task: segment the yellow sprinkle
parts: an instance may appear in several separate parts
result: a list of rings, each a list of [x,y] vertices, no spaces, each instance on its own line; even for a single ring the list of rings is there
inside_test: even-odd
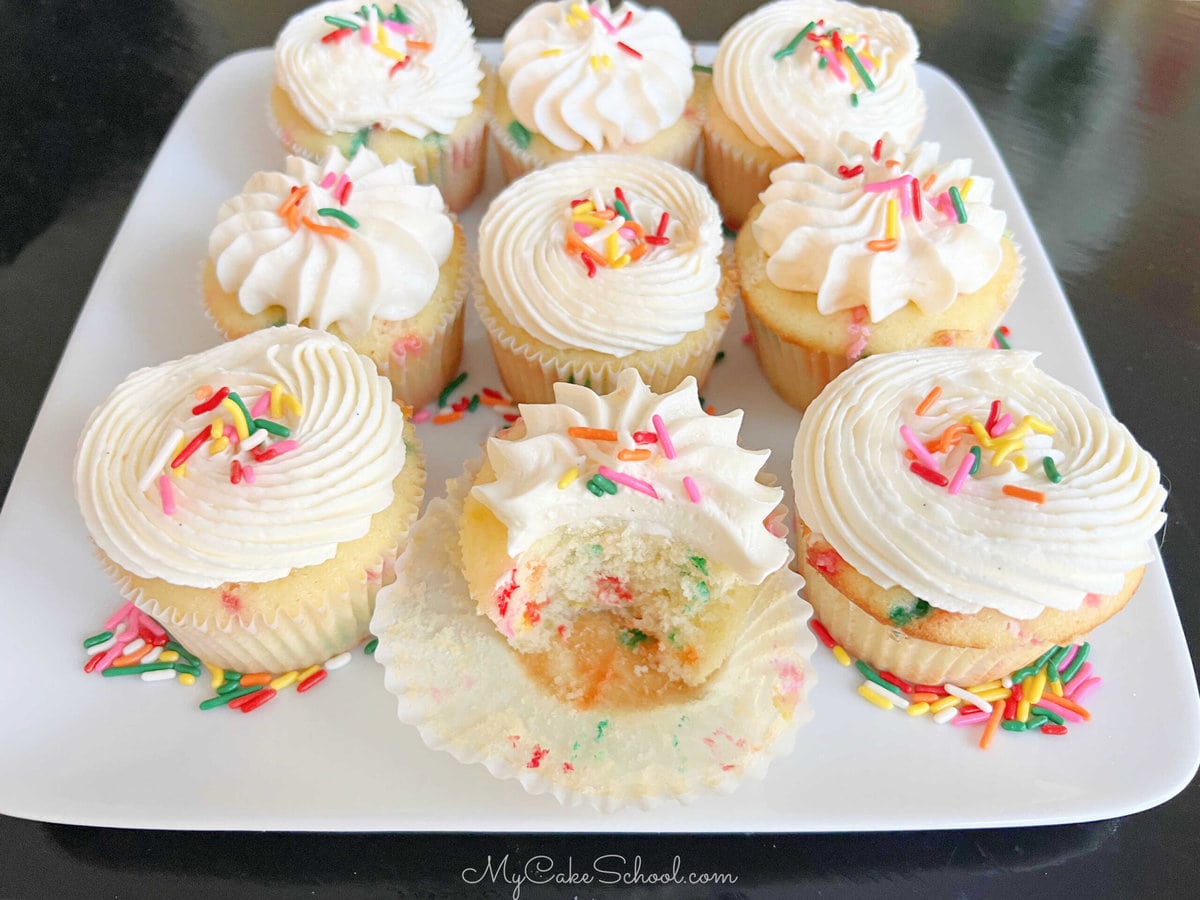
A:
[[[1019,450],[1024,449],[1024,441],[1018,438],[1017,440],[1009,440],[1003,439],[994,441],[991,449],[995,450],[989,464],[994,467],[999,467],[1007,458],[1011,454]]]
[[[976,693],[980,698],[989,702],[1006,699],[1011,696],[1012,692],[1008,689],[1001,686],[981,691],[970,691]]]
[[[923,701],[910,704],[906,711],[909,716],[920,716],[929,712],[930,708],[929,703]]]
[[[991,681],[966,688],[968,692],[978,694],[987,691],[991,691],[1002,687],[1002,682],[999,678]]]
[[[948,695],[932,703],[929,710],[931,713],[936,714],[948,708],[956,706],[962,702],[960,698]]]
[[[213,422],[210,428],[210,437],[212,440],[216,440],[224,435],[224,424],[222,419],[218,416]]]
[[[371,45],[377,52],[394,59],[401,61],[406,58],[406,54],[391,47],[377,41]]]
[[[292,415],[298,418],[303,415],[304,409],[298,400],[292,394],[284,394],[282,397],[282,403]]]
[[[223,433],[218,439],[211,441],[208,453],[209,456],[213,456],[225,450],[229,445],[229,440]]]
[[[212,672],[211,686],[214,690],[224,681],[224,669],[216,667],[208,663],[203,664]]]
[[[837,660],[842,666],[847,667],[851,665],[852,661],[849,655],[845,649],[839,645],[835,645],[832,649],[833,654]]]
[[[292,670],[277,677],[270,682],[270,687],[277,691],[281,690],[289,686],[293,683],[299,680],[299,674],[296,670]]]
[[[1048,683],[1052,694],[1058,697],[1062,697],[1064,694],[1061,681],[1053,681]]]
[[[890,710],[893,708],[893,704],[884,698],[880,696],[863,684],[859,686],[858,691],[859,695],[881,709]]]
[[[573,15],[577,16],[580,20],[585,21],[591,18],[590,12],[577,3],[571,5],[570,10]]]
[[[186,463],[183,465],[170,470],[171,474],[178,477],[184,477],[187,473],[187,468]],[[173,460],[186,445],[187,441],[184,439],[180,439],[170,457]]]
[[[969,194],[970,190],[974,183],[974,179],[972,177],[968,177],[964,182],[959,192],[961,199],[966,200]]]
[[[1024,723],[1028,721],[1031,703],[1027,700],[1022,698],[1017,704],[1016,719]]]
[[[612,68],[613,63],[610,55],[605,53],[602,57],[602,61],[605,68]]]
[[[303,681],[322,668],[320,664],[315,664],[299,673],[297,677],[297,681]]]
[[[378,24],[377,29],[376,38],[377,42],[381,42],[386,43],[387,37],[385,30],[382,24]]]
[[[1052,425],[1034,417],[1028,415],[1024,417],[1023,423],[1027,423],[1036,433],[1052,435],[1056,433],[1056,429]]]
[[[557,484],[557,486],[560,490],[566,488],[578,478],[579,472],[578,467],[571,467],[560,479]]]
[[[577,217],[594,211],[595,207],[592,201],[586,201],[572,208],[572,214]]]
[[[550,57],[559,55],[563,52],[561,48],[552,48],[543,51],[540,55],[542,57]]]
[[[1031,705],[1037,704],[1041,699],[1044,692],[1047,681],[1047,673],[1043,666],[1033,677],[1032,689],[1028,694],[1028,698]]]
[[[270,404],[269,411],[271,419],[279,419],[282,415],[281,396],[282,398],[282,385],[278,382],[273,384],[270,390]]]
[[[987,432],[983,424],[969,416],[965,416],[962,421],[969,427],[979,443],[985,449],[993,449],[995,442]]]
[[[1027,471],[1027,459],[1022,455],[1015,455],[1012,459],[1013,464],[1018,471],[1023,472]]]
[[[612,262],[612,269],[620,269],[627,265],[631,261],[630,254],[624,254]]]
[[[608,220],[602,219],[596,216],[588,215],[576,216],[575,221],[589,225],[595,228],[603,228],[609,224]]]
[[[244,440],[249,437],[249,432],[248,425],[241,410],[235,402],[228,397],[222,399],[222,406],[228,410],[232,418],[234,426],[238,434],[239,440]]]
[[[599,70],[599,63],[600,57],[596,55],[592,55],[590,59],[590,64],[593,71],[598,72]]]
[[[619,256],[619,236],[615,230],[607,238],[605,244],[607,257],[610,262],[615,262]]]
[[[178,681],[185,686],[190,686],[194,684],[196,679],[194,675],[185,672],[178,675]]]
[[[179,655],[177,651],[169,650],[161,653],[158,658],[159,662],[169,663],[177,661],[179,659]]]
[[[887,203],[886,239],[898,239],[899,205],[896,199],[889,199]]]

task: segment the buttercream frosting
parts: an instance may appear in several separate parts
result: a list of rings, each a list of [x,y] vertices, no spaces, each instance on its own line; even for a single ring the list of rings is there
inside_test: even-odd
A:
[[[586,349],[621,357],[637,351],[670,347],[704,325],[705,314],[717,305],[723,243],[717,206],[705,188],[691,174],[663,161],[619,155],[594,155],[576,158],[530,173],[507,187],[490,205],[479,227],[480,272],[492,300],[505,317],[540,341],[561,349]],[[623,234],[618,233],[615,254],[610,254],[607,234],[617,221],[600,222],[592,233],[571,204],[581,200],[616,210],[616,189],[620,187],[631,221]],[[630,229],[634,226],[654,238],[665,212],[669,217],[661,235],[668,241],[633,249],[643,240]],[[620,257],[640,253],[639,259],[624,263]],[[601,261],[589,267],[584,257]]]
[[[598,395],[584,386],[558,382],[553,404],[521,404],[525,435],[516,439],[492,438],[487,445],[487,456],[496,480],[475,486],[471,492],[507,527],[509,556],[516,556],[556,529],[606,521],[623,522],[637,530],[682,539],[705,555],[729,565],[740,577],[756,585],[786,562],[789,553],[785,539],[772,534],[763,523],[782,499],[782,490],[755,481],[770,452],[745,450],[736,443],[743,415],[739,409],[721,416],[708,416],[699,404],[695,379],[688,376],[670,393],[654,394],[634,369],[622,370],[613,393]],[[617,484],[616,493],[598,496],[587,486],[598,473]],[[631,449],[649,449],[649,458],[639,460],[620,459],[619,452]],[[613,432],[615,439],[598,439],[570,429],[596,429]],[[656,427],[656,416],[670,443],[663,442]],[[629,487],[622,478],[639,481],[641,488]],[[563,476],[574,470],[577,476],[567,484]]]
[[[433,133],[452,133],[458,120],[469,114],[478,96],[484,73],[467,12],[459,0],[407,0],[402,5],[360,6],[336,0],[307,8],[288,21],[275,42],[275,80],[304,118],[326,135],[376,126],[421,138]]]
[[[634,3],[623,3],[611,9],[608,0],[592,4],[561,0],[533,5],[506,31],[499,74],[516,119],[525,129],[542,135],[555,146],[568,151],[616,149],[624,145],[644,143],[680,119],[693,89],[692,52],[674,20],[661,9],[646,10]]]
[[[411,165],[401,160],[385,165],[370,150],[362,149],[349,162],[334,148],[322,167],[298,157],[289,157],[284,172],[261,172],[251,176],[240,194],[222,204],[209,240],[209,254],[222,289],[235,294],[243,310],[254,315],[270,307],[283,307],[288,322],[326,329],[335,324],[351,340],[366,334],[374,319],[403,320],[418,314],[432,296],[439,281],[439,269],[453,250],[454,228],[438,188],[416,183]]]
[[[1032,619],[1045,609],[1074,610],[1090,595],[1118,594],[1127,572],[1152,560],[1151,538],[1165,520],[1158,465],[1121,424],[1073,389],[1036,369],[1034,352],[939,348],[877,355],[861,361],[834,380],[806,410],[796,439],[793,473],[798,516],[860,572],[884,588],[900,586],[940,609],[967,614],[989,608],[1018,619]],[[970,431],[947,453],[933,452],[935,469],[950,484],[938,485],[913,471],[901,427],[908,426],[917,442],[933,441],[968,416],[986,427],[997,399],[994,446],[982,448],[979,470],[951,493],[960,466],[980,440]],[[936,386],[942,393],[918,415],[916,410]],[[1055,484],[1043,459],[1048,457],[1061,481]]]
[[[816,293],[818,311],[827,314],[866,305],[872,322],[878,322],[912,301],[926,314],[942,313],[961,295],[979,290],[993,277],[1001,262],[1006,214],[992,207],[993,180],[971,175],[971,161],[961,158],[939,165],[939,144],[925,143],[901,153],[890,138],[874,145],[844,137],[836,167],[804,162],[789,163],[771,172],[771,184],[761,196],[763,210],[751,225],[755,240],[768,256],[766,271],[771,282],[785,290]],[[962,208],[961,217],[953,201],[957,195]]]
[[[831,0],[783,0],[763,7],[737,21],[720,41],[713,67],[713,86],[722,110],[756,146],[769,147],[782,156],[810,158],[845,131],[869,141],[888,131],[905,146],[913,143],[925,120],[926,102],[916,82],[914,64],[919,52],[918,38],[898,14]],[[812,28],[796,39],[811,24]]]
[[[371,517],[393,502],[392,482],[404,465],[403,414],[392,401],[389,382],[380,376],[372,363],[334,335],[291,326],[261,330],[195,355],[134,372],[92,413],[81,437],[74,466],[75,493],[93,540],[110,559],[136,575],[203,589],[229,582],[266,582],[333,558],[339,543],[360,538],[369,530]],[[220,418],[227,427],[235,418],[225,406],[195,416],[196,391],[206,386],[219,392],[224,386],[240,396],[252,414],[284,426],[290,434],[270,436],[251,451],[241,445],[262,439],[257,431],[244,442],[224,431],[229,447],[211,456],[208,438],[180,469],[170,469],[178,447]],[[281,408],[275,417],[260,398],[279,383]]]

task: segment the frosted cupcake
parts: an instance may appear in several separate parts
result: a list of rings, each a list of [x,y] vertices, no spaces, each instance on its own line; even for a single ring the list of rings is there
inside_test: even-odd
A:
[[[834,0],[784,0],[764,6],[739,20],[720,40],[713,68],[714,100],[706,105],[704,175],[730,227],[740,228],[759,193],[767,187],[769,172],[786,162],[805,159],[820,161],[843,133],[871,141],[888,132],[903,148],[913,144],[925,120],[926,101],[916,82],[914,65],[920,48],[910,25],[894,13]]]
[[[284,172],[260,172],[249,178],[241,194],[222,204],[211,236],[203,283],[206,306],[218,330],[228,339],[286,322],[329,331],[349,341],[357,351],[370,357],[392,384],[396,400],[418,407],[431,401],[458,370],[462,352],[463,313],[468,283],[465,236],[447,212],[437,187],[415,184],[412,167],[403,161],[383,165],[371,150],[364,150],[348,162],[334,149],[322,167],[291,156]]]
[[[426,741],[467,761],[481,760],[497,775],[520,778],[528,789],[608,807],[631,803],[646,805],[711,789],[728,790],[787,746],[791,727],[807,717],[808,658],[815,643],[801,626],[807,611],[795,595],[800,581],[789,568],[779,489],[755,480],[768,454],[737,446],[741,412],[711,418],[702,411],[691,378],[665,396],[652,393],[633,370],[624,370],[613,393],[598,395],[580,385],[558,384],[555,404],[521,406],[522,423],[488,442],[486,460],[450,485],[449,500],[431,506],[398,570],[406,589],[382,595],[374,625],[390,688],[400,699],[400,718],[419,724]]]
[[[481,286],[474,296],[504,382],[512,397],[521,402],[551,401],[555,382],[575,381],[605,392],[614,388],[618,371],[633,366],[656,392],[672,389],[688,374],[704,382],[728,322],[735,289],[721,267],[723,244],[717,208],[705,188],[690,174],[664,161],[621,155],[583,156],[533,172],[510,185],[489,206],[479,230]]]
[[[694,162],[701,134],[700,107],[694,92],[692,51],[673,19],[662,9],[647,10],[634,3],[622,3],[613,9],[607,0],[589,4],[560,0],[535,4],[524,12],[506,31],[495,102],[493,135],[506,177],[512,179],[531,170],[587,152],[629,153],[662,159],[690,169]]]
[[[81,437],[74,467],[75,494],[99,556],[126,596],[204,661],[239,672],[284,672],[319,663],[351,647],[365,636],[377,590],[392,580],[394,558],[419,510],[424,486],[423,461],[387,383],[367,360],[333,335],[287,326],[255,333],[204,352],[133,373],[92,414]]]
[[[993,181],[971,174],[970,160],[938,161],[939,145],[925,144],[901,153],[889,139],[868,144],[845,138],[840,164],[790,163],[771,173],[771,184],[737,238],[736,253],[742,295],[758,361],[776,392],[801,411],[834,376],[863,356],[927,346],[986,346],[1017,292],[1023,271],[1019,253],[1005,232],[1006,214],[992,207]]]
[[[456,0],[409,0],[386,11],[377,5],[357,6],[336,0],[306,9],[288,21],[275,43],[275,80],[269,106],[277,130],[286,148],[315,162],[323,160],[331,147],[350,157],[367,146],[386,162],[402,159],[413,165],[420,183],[437,185],[452,210],[463,210],[482,189],[486,158],[486,132],[490,91],[466,9]]]
[[[975,684],[998,678],[1036,660],[1051,646],[1071,644],[1126,606],[1153,554],[1151,538],[1164,521],[1158,466],[1122,425],[1074,390],[1037,370],[1033,353],[979,349],[928,349],[869,358],[838,377],[805,412],[797,438],[793,466],[797,514],[801,521],[800,566],[816,616],[850,654],[902,678],[924,684]]]

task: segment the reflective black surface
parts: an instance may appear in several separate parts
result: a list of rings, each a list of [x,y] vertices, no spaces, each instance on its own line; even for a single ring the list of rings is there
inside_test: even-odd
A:
[[[1163,555],[1193,653],[1200,635],[1196,598],[1200,582],[1200,475],[1200,195],[1195,174],[1200,125],[1200,3],[1139,0],[980,3],[963,0],[888,2],[910,20],[922,40],[922,58],[949,73],[971,95],[1005,158],[1072,304],[1116,414],[1158,458],[1171,487]],[[643,873],[670,872],[676,854],[682,871],[731,872],[738,882],[721,887],[642,886],[642,896],[782,897],[817,892],[827,896],[1003,896],[1032,892],[1129,896],[1190,888],[1200,849],[1200,790],[1193,786],[1155,810],[1118,820],[1071,826],[944,833],[695,837],[210,834],[138,832],[48,825],[0,817],[0,896],[512,896],[512,885],[466,884],[460,873],[510,854],[510,870],[541,854],[579,869],[606,853],[641,858]],[[5,492],[66,338],[142,174],[182,102],[204,71],[233,51],[269,44],[298,2],[53,2],[0,4],[0,323],[0,490]],[[714,41],[752,2],[665,2],[690,38]],[[480,36],[497,38],[523,2],[469,3]],[[628,889],[598,885],[526,886],[520,896],[619,896]],[[898,756],[896,772],[873,773],[885,794],[889,777],[935,778]]]

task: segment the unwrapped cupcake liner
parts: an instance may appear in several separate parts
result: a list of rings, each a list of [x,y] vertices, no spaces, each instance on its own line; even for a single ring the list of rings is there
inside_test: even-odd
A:
[[[650,808],[672,798],[685,801],[708,791],[729,792],[746,778],[762,778],[771,760],[792,750],[795,728],[812,717],[808,696],[816,677],[808,664],[816,642],[804,625],[810,610],[796,595],[801,579],[786,566],[766,578],[747,614],[742,634],[726,662],[695,697],[646,710],[592,708],[582,711],[551,696],[529,678],[515,653],[488,618],[478,614],[462,575],[457,520],[479,464],[476,460],[464,477],[448,482],[448,497],[431,502],[397,564],[397,585],[380,593],[371,629],[380,639],[374,658],[385,666],[385,686],[397,697],[399,719],[416,727],[429,748],[446,751],[463,763],[482,763],[496,778],[516,778],[530,794],[550,793],[566,805],[588,804],[605,812],[628,806]]]
[[[615,390],[617,376],[624,368],[635,367],[653,392],[664,393],[673,390],[687,375],[692,375],[702,387],[713,365],[721,340],[728,325],[736,295],[736,280],[732,276],[732,252],[725,250],[722,260],[723,275],[717,290],[717,306],[707,314],[703,329],[689,334],[685,340],[698,339],[687,353],[678,352],[678,346],[642,352],[623,357],[605,355],[599,360],[592,354],[555,348],[539,342],[535,343],[509,323],[494,307],[482,278],[476,270],[473,296],[476,309],[486,329],[498,370],[507,391],[517,402],[540,403],[554,402],[553,385],[559,382],[571,382],[587,385],[598,394]]]

